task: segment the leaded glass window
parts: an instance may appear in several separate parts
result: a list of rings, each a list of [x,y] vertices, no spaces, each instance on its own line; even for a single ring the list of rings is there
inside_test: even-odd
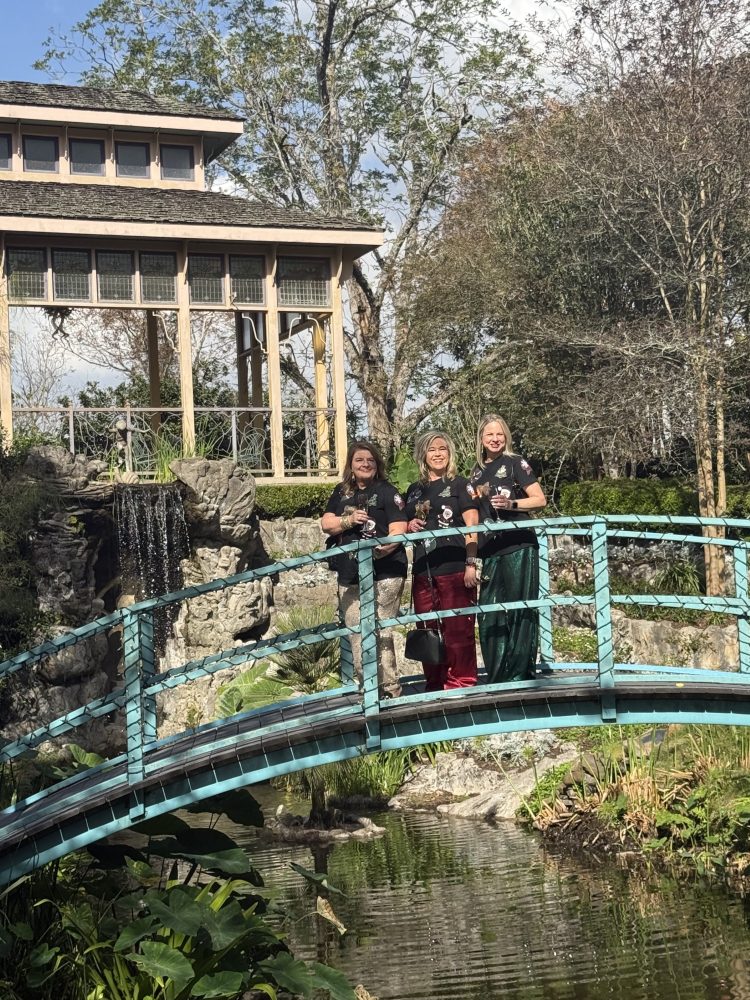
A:
[[[149,144],[145,143],[115,142],[116,175],[121,177],[150,178],[150,160],[151,156]]]
[[[16,300],[37,299],[47,299],[47,268],[46,251],[42,249],[13,249],[9,248],[7,252],[9,287],[10,298]]]
[[[160,145],[161,179],[186,180],[194,180],[194,156],[192,147],[186,146]]]
[[[105,172],[105,155],[104,144],[101,140],[78,139],[70,138],[69,143],[70,167],[72,173],[103,176]]]
[[[188,273],[191,301],[197,303],[224,303],[224,258],[220,255],[198,255],[190,254],[188,261]]]
[[[58,141],[55,137],[32,136],[23,136],[23,145],[24,170],[29,171],[58,172]]]
[[[238,303],[261,303],[265,302],[264,287],[264,261],[262,257],[239,256],[231,255],[229,261],[232,300]]]
[[[90,259],[88,251],[76,250],[52,250],[54,293],[55,299],[81,301],[90,299]]]
[[[134,265],[133,254],[125,252],[98,251],[97,256],[97,270],[98,294],[100,299],[106,301],[134,301]]]
[[[328,306],[330,302],[330,269],[328,260],[320,258],[279,257],[277,269],[278,299],[280,305],[291,306]]]
[[[0,170],[10,170],[12,166],[12,145],[11,136],[7,134],[0,134]]]
[[[160,253],[142,252],[140,256],[141,288],[141,297],[144,302],[174,302],[176,298],[176,255],[171,253]]]

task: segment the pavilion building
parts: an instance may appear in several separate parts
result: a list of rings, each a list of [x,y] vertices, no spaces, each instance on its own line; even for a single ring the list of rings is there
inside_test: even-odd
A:
[[[112,451],[121,463],[145,476],[151,475],[159,440],[166,439],[182,454],[205,453],[232,456],[270,483],[323,481],[341,473],[346,449],[342,289],[355,260],[383,243],[380,229],[348,218],[326,217],[206,190],[206,169],[243,131],[243,122],[228,112],[157,98],[141,92],[0,81],[0,422],[7,442],[17,428],[42,417],[72,452]],[[59,330],[72,309],[137,309],[145,311],[149,366],[150,405],[92,413],[75,406],[34,411],[13,405],[11,307],[43,307]],[[190,315],[201,309],[231,313],[234,318],[233,354],[237,371],[236,407],[195,407]],[[175,313],[180,383],[180,409],[162,407],[159,380],[159,313]],[[282,373],[282,352],[295,344],[309,360],[306,395],[302,399]]]

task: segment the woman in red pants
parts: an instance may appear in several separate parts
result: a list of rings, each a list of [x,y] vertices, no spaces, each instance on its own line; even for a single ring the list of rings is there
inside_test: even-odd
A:
[[[479,524],[478,501],[468,492],[466,479],[456,474],[455,446],[449,436],[440,431],[429,431],[416,441],[414,456],[421,476],[406,492],[406,514],[409,532]],[[416,613],[469,607],[476,602],[476,536],[458,534],[415,543],[412,576],[413,600]],[[477,683],[477,665],[474,630],[474,615],[463,615],[422,623],[422,627],[441,627],[446,655],[444,662],[437,665],[423,665],[426,681],[426,692],[472,686]]]

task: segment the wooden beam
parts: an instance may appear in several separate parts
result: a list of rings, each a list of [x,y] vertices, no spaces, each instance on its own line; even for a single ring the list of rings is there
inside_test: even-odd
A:
[[[13,435],[11,355],[10,328],[10,309],[6,275],[5,246],[5,239],[4,234],[0,232],[0,424],[3,434],[3,442],[7,447],[12,443]]]
[[[192,353],[187,248],[184,244],[178,252],[177,297],[178,301],[177,322],[180,388],[181,397],[183,452],[186,455],[194,454],[196,442],[192,364]]]
[[[279,480],[284,477],[284,455],[281,374],[280,366],[278,301],[276,282],[276,268],[277,256],[275,247],[266,256],[266,301],[267,305],[266,328],[269,402],[271,410],[270,421],[272,475]]]
[[[343,306],[342,297],[343,271],[342,251],[339,247],[332,259],[332,313],[331,318],[332,340],[332,369],[335,439],[336,470],[341,475],[345,464],[347,448],[347,433],[345,387],[344,355]]]
[[[158,340],[158,319],[155,312],[149,309],[146,313],[146,325],[149,389],[149,406],[158,410],[161,406],[159,353]],[[154,434],[158,433],[161,425],[161,413],[151,413],[150,424]]]
[[[316,413],[316,435],[318,455],[318,466],[321,470],[330,468],[331,462],[329,423],[328,402],[326,359],[326,326],[319,321],[312,324],[312,339],[314,362],[314,389]]]

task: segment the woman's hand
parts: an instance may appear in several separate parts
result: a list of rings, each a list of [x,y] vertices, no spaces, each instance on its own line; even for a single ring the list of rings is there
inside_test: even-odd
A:
[[[490,499],[490,504],[495,509],[507,510],[512,508],[513,502],[514,502],[512,498],[499,495],[493,495]]]
[[[407,523],[407,532],[418,532],[424,530],[426,522],[423,520],[415,517]]]
[[[464,584],[467,589],[475,589],[478,584],[478,577],[476,565],[472,563],[465,566],[464,579]]]
[[[363,525],[369,519],[369,515],[366,510],[357,508],[348,516],[350,525]]]

